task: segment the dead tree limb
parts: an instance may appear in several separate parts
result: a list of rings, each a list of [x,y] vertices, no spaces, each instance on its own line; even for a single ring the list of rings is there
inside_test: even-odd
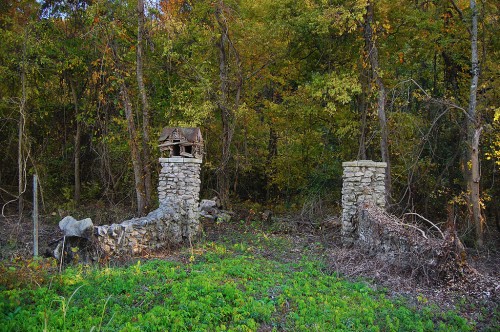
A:
[[[405,213],[404,216],[408,215],[412,215],[416,216],[420,218],[428,223],[439,232],[442,238],[445,239],[445,235],[444,234],[437,225],[432,222],[421,215],[417,213],[411,212],[413,213]]]

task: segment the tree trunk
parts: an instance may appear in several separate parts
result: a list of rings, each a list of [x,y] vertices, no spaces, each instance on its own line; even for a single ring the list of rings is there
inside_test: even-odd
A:
[[[143,169],[137,141],[137,134],[135,126],[133,113],[131,105],[127,88],[124,82],[122,82],[120,90],[121,95],[125,112],[127,123],[131,153],[134,174],[135,186],[137,202],[137,211],[139,216],[144,215],[145,203],[144,184],[142,176],[142,171]]]
[[[385,108],[385,100],[386,96],[384,84],[379,74],[378,51],[372,26],[374,19],[374,8],[372,2],[368,0],[364,31],[365,44],[374,79],[378,89],[377,112],[379,121],[381,136],[381,153],[382,161],[387,163],[386,178],[385,177],[386,193],[386,199],[387,203],[390,203],[391,189],[391,168],[389,156],[388,141],[388,132]]]
[[[469,181],[470,191],[470,197],[472,208],[472,218],[474,222],[476,234],[476,243],[479,247],[483,246],[484,242],[483,236],[484,232],[483,227],[483,223],[481,215],[480,192],[480,176],[479,153],[479,148],[480,136],[482,128],[474,128],[474,130],[471,145],[471,176]]]
[[[137,82],[142,104],[142,119],[143,117],[142,127],[143,131],[142,136],[142,148],[144,175],[145,202],[146,208],[150,208],[152,204],[152,185],[150,160],[151,156],[149,144],[150,140],[149,135],[149,120],[150,122],[149,107],[146,91],[143,79],[143,49],[142,45],[144,30],[144,0],[138,0],[137,6],[138,18],[138,28],[136,54],[136,70]]]
[[[229,162],[231,157],[231,153],[230,149],[232,137],[232,123],[234,119],[234,115],[228,104],[229,85],[228,78],[228,68],[226,50],[227,29],[223,29],[218,45],[219,51],[219,67],[220,89],[219,109],[221,113],[222,127],[222,152],[220,164],[217,173],[218,189],[222,206],[227,208],[229,204]]]
[[[76,130],[74,146],[75,151],[74,152],[74,201],[76,206],[78,206],[80,201],[81,189],[80,165],[81,147],[81,124],[78,118],[79,115],[78,100],[77,94],[74,82],[71,80],[69,80],[75,112]]]
[[[471,80],[469,105],[468,110],[467,131],[470,144],[470,150],[471,172],[468,178],[468,186],[470,190],[470,202],[472,206],[472,219],[475,226],[476,236],[476,245],[480,247],[483,245],[483,225],[481,217],[480,194],[480,177],[479,154],[479,146],[481,130],[479,117],[476,110],[477,98],[477,89],[480,69],[479,67],[477,46],[478,24],[478,14],[475,0],[470,0],[470,7],[472,14],[471,45],[471,72],[472,76]]]
[[[267,160],[268,170],[266,173],[266,184],[267,182],[266,191],[266,200],[269,201],[271,197],[272,192],[274,191],[271,185],[271,181],[274,174],[274,169],[271,165],[278,154],[278,139],[279,139],[278,135],[274,129],[272,121],[270,119],[269,123],[269,134],[268,151]]]
[[[19,111],[20,112],[18,128],[18,210],[19,220],[21,222],[24,210],[24,199],[23,195],[25,191],[26,181],[26,163],[24,159],[24,153],[25,149],[24,142],[25,131],[26,113],[26,103],[27,99],[26,86],[26,70],[27,36],[28,32],[26,29],[23,43],[21,73],[21,97]]]
[[[361,116],[360,131],[359,146],[358,155],[358,159],[367,160],[366,147],[366,140],[367,118],[367,106],[366,99],[369,94],[369,82],[367,82],[368,78],[368,73],[366,69],[361,69],[360,81],[361,83],[361,92],[358,96],[358,110]]]
[[[217,43],[217,47],[219,51],[219,77],[220,81],[219,90],[220,94],[217,101],[218,107],[221,113],[223,131],[222,136],[222,152],[220,164],[217,170],[217,179],[219,195],[222,206],[227,208],[229,204],[229,191],[230,185],[229,166],[229,162],[231,158],[231,144],[234,131],[235,123],[234,109],[239,108],[239,103],[242,85],[241,64],[237,53],[229,37],[228,25],[224,13],[224,4],[219,0],[215,13],[216,18],[221,32],[220,39]],[[230,87],[228,51],[232,50],[236,62],[238,79],[235,88],[234,104],[230,100]]]
[[[25,173],[24,150],[24,146],[23,141],[24,141],[25,115],[25,79],[24,68],[21,73],[22,89],[23,90],[22,95],[20,107],[20,112],[18,128],[18,211],[19,219],[21,222],[24,209],[24,198],[23,198],[25,183]]]

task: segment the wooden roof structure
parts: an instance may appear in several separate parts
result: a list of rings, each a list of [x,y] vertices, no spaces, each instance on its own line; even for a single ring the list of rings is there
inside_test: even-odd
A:
[[[203,155],[203,140],[200,128],[186,127],[164,127],[159,138],[159,148],[162,153],[168,150],[170,158],[175,157],[194,158],[201,159]]]

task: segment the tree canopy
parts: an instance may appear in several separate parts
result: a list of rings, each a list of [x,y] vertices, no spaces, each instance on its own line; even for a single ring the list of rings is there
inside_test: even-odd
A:
[[[205,196],[218,195],[227,206],[238,199],[288,207],[319,199],[335,204],[340,201],[342,161],[365,159],[390,161],[390,206],[397,214],[415,210],[438,220],[445,221],[451,204],[462,235],[474,242],[474,222],[500,227],[498,172],[500,164],[500,4],[460,0],[439,1],[305,0],[184,0],[136,1],[86,0],[4,1],[0,6],[0,154],[0,195],[4,213],[25,211],[22,201],[29,191],[26,177],[37,172],[40,178],[46,211],[95,202],[133,205],[141,215],[153,207],[156,163],[159,153],[156,140],[163,126],[200,126],[207,144],[202,183]],[[475,190],[479,190],[477,206],[473,204]],[[470,49],[476,42],[476,61]]]

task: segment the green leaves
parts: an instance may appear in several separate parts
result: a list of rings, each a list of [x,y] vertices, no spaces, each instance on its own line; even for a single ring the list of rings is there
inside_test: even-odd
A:
[[[301,258],[289,264],[263,257],[258,253],[279,252],[289,254],[291,244],[289,239],[263,234],[248,233],[235,245],[220,243],[206,243],[195,248],[196,256],[194,262],[184,263],[162,260],[150,260],[120,268],[68,268],[58,277],[33,290],[21,289],[0,292],[0,321],[6,330],[84,330],[99,329],[103,331],[159,331],[212,330],[255,331],[265,327],[281,330],[366,330],[370,331],[389,330],[414,330],[423,331],[472,330],[465,320],[453,312],[443,313],[432,309],[417,310],[410,307],[403,301],[388,300],[383,293],[372,290],[365,283],[351,283],[324,272],[324,264],[312,258]],[[188,250],[180,255],[188,257],[192,253]]]
[[[361,87],[355,74],[353,73],[346,74],[336,73],[328,73],[324,75],[313,74],[311,83],[306,88],[316,100],[323,104],[327,104],[325,108],[329,113],[335,113],[337,109],[337,105],[345,105],[352,101],[357,94],[361,92]]]

